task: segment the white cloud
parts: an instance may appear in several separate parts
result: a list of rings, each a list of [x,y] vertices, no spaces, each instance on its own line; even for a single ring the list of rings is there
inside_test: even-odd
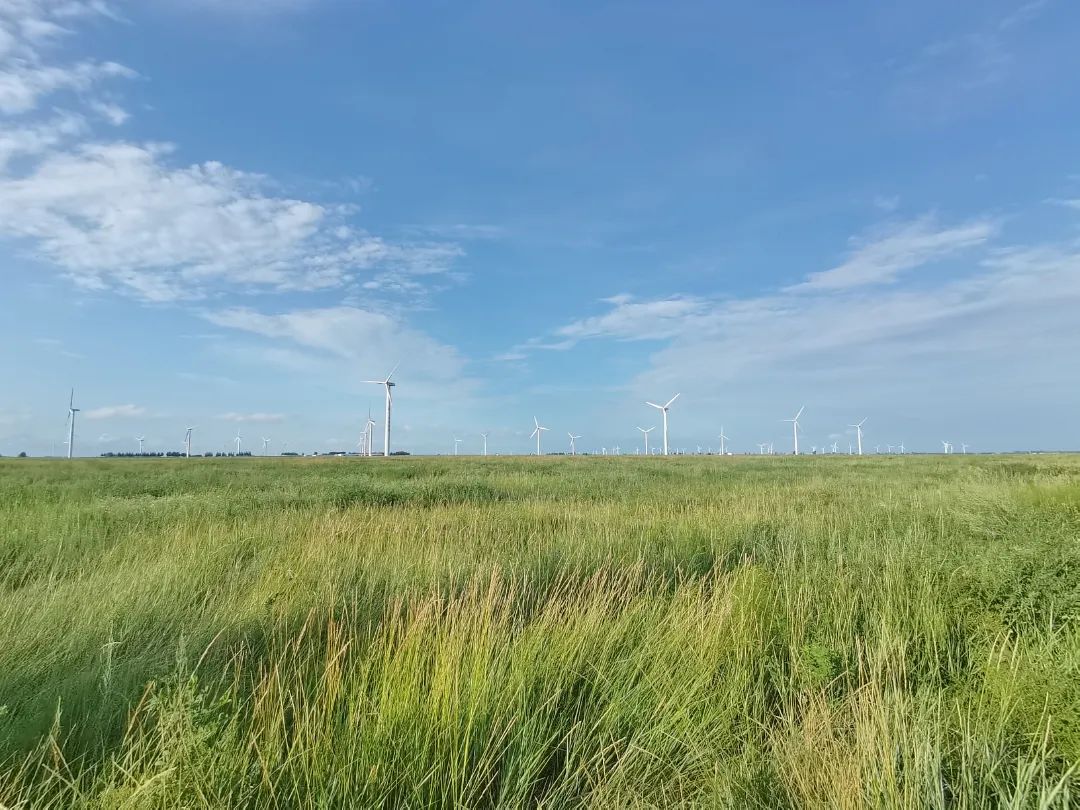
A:
[[[449,245],[396,245],[341,225],[339,211],[305,201],[269,195],[265,178],[211,162],[182,168],[168,167],[169,147],[118,143],[84,145],[75,150],[50,154],[25,177],[0,179],[0,232],[32,240],[40,257],[64,268],[75,282],[88,289],[118,289],[151,302],[201,298],[217,289],[317,290],[344,286],[360,271],[372,270],[367,286],[411,292],[423,287],[417,278],[443,272],[460,251]]]
[[[992,220],[977,220],[949,228],[938,227],[932,217],[925,216],[914,221],[893,225],[871,236],[852,240],[852,249],[847,259],[836,267],[812,274],[803,282],[787,289],[792,292],[803,292],[848,289],[861,286],[892,283],[904,272],[929,263],[946,259],[971,248],[985,244],[996,232],[997,226]]]
[[[280,341],[314,351],[317,356],[341,360],[372,378],[388,372],[395,363],[401,362],[410,375],[439,380],[455,378],[461,374],[464,362],[456,350],[439,342],[388,314],[351,307],[343,306],[331,308],[299,310],[278,314],[264,314],[244,307],[205,313],[205,317],[214,324]],[[279,361],[310,365],[305,354],[277,355]]]
[[[257,412],[249,413],[228,412],[216,416],[219,420],[238,423],[278,423],[283,422],[285,418],[285,414]]]
[[[102,420],[116,418],[127,418],[144,416],[147,412],[145,408],[131,404],[107,406],[85,411],[83,414],[84,418],[91,420]]]

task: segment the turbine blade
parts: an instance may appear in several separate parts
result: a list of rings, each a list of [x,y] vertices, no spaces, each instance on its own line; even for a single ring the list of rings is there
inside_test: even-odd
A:
[[[385,381],[388,382],[400,365],[400,362],[398,362],[387,376]]]
[[[679,397],[681,394],[681,392],[673,396],[664,406],[665,409],[669,408]]]

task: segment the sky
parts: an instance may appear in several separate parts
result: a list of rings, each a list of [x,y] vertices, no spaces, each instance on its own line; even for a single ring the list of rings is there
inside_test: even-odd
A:
[[[63,453],[69,391],[75,388],[77,455],[146,450],[178,450],[192,424],[194,452],[225,451],[239,432],[246,450],[354,450],[369,412],[381,420],[382,389],[368,383],[396,367],[393,449],[419,453],[478,452],[484,430],[492,453],[528,453],[534,416],[546,427],[544,450],[565,450],[572,431],[581,450],[640,447],[638,428],[661,424],[646,402],[682,394],[669,415],[672,447],[715,449],[722,426],[734,451],[791,450],[790,419],[801,406],[802,447],[846,446],[865,417],[865,446],[938,452],[944,440],[976,450],[1080,449],[1080,50],[1080,5],[1059,0],[718,3],[712,0],[546,2],[335,0],[0,0],[0,455]]]

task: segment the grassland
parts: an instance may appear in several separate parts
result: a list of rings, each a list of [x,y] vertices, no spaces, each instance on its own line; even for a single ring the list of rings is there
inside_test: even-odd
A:
[[[328,807],[759,807],[1062,808],[1080,803],[1080,462],[1067,457],[952,458],[355,459],[0,461],[0,806],[33,808]]]

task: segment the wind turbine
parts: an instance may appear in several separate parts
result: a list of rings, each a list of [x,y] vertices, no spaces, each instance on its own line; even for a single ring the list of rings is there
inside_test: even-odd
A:
[[[656,428],[653,426],[647,429],[640,427],[636,428],[643,433],[644,443],[644,450],[646,455],[649,455],[649,433]]]
[[[863,455],[862,446],[862,426],[868,419],[868,417],[857,424],[849,425],[848,427],[856,428],[857,432],[857,437],[858,455]]]
[[[541,456],[541,440],[542,432],[549,430],[549,428],[541,426],[534,415],[534,421],[535,427],[534,432],[530,435],[530,439],[535,436],[537,443],[536,455]]]
[[[802,406],[794,418],[782,420],[793,423],[794,451],[794,455],[799,455],[798,436],[798,430],[799,424],[798,420],[806,406]]]
[[[663,416],[663,455],[668,455],[668,412],[671,406],[680,395],[679,392],[662,406],[651,402],[644,403],[661,411]]]
[[[366,424],[366,455],[370,458],[373,454],[373,432],[376,421],[371,417],[370,406]]]
[[[266,456],[267,454],[267,449],[270,443],[270,438],[266,437],[262,437],[263,449],[263,455]]]
[[[835,441],[832,443],[831,450],[832,454],[837,454],[838,452],[838,443],[839,442]]]
[[[576,456],[576,447],[575,443],[577,439],[583,437],[580,435],[575,435],[568,432],[568,434],[570,441],[570,451],[572,456]]]
[[[392,389],[397,384],[391,381],[391,377],[396,370],[399,364],[397,364],[384,380],[366,380],[365,383],[383,385],[385,389],[385,412],[384,435],[384,457],[390,457],[391,416],[392,406]]]
[[[136,436],[135,439],[139,445],[139,449],[138,451],[139,455],[143,455],[145,436]]]
[[[68,418],[68,441],[67,458],[70,459],[73,457],[73,452],[75,429],[75,414],[81,410],[73,407],[73,389],[72,387],[69,401]]]
[[[967,454],[967,450],[969,446],[968,444],[964,443],[963,442],[961,446],[962,448],[962,454]]]
[[[488,432],[483,432],[480,434],[483,440],[483,456],[487,456],[488,452],[487,451],[487,446]]]
[[[456,457],[459,453],[459,447],[462,441],[462,439],[454,437],[454,454]]]
[[[238,429],[237,434],[235,438],[236,446],[236,455],[239,456],[241,451],[241,443],[242,437]]]
[[[758,444],[759,450],[759,455],[761,455],[765,454],[765,449],[767,445],[767,443],[760,443]]]
[[[951,451],[951,445],[947,440],[942,440],[942,442],[945,454],[949,454]]]
[[[903,442],[901,442],[898,448],[899,452],[901,455],[905,454],[905,447]]]
[[[894,445],[888,444],[886,445],[888,454],[892,454],[894,449]]]
[[[188,459],[191,455],[191,445],[192,433],[196,426],[191,426],[186,429],[184,442],[185,446],[185,454]]]
[[[718,437],[721,441],[720,452],[721,455],[726,455],[726,441],[730,438],[725,435],[723,426],[721,426],[721,431]]]

